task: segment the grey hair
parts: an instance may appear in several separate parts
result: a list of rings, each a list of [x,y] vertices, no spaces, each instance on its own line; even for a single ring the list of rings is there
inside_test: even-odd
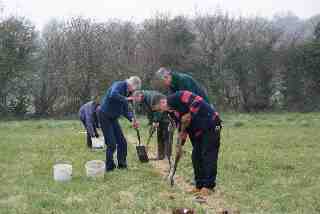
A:
[[[126,80],[128,84],[130,84],[132,86],[133,90],[139,90],[141,87],[141,79],[137,76],[132,76]]]
[[[171,70],[169,68],[165,67],[160,67],[160,68],[156,73],[156,77],[159,79],[165,79],[166,76],[171,74]]]

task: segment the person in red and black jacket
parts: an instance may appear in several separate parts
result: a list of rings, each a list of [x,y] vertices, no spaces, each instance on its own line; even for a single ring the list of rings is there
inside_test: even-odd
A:
[[[192,156],[192,162],[194,170],[194,174],[196,185],[195,189],[192,190],[193,193],[200,192],[209,192],[209,190],[213,190],[216,185],[217,165],[220,142],[221,121],[217,111],[201,97],[189,91],[179,91],[167,97],[163,96],[159,96],[156,101],[157,105],[156,109],[164,113],[164,111],[174,113],[179,131],[179,136],[181,144],[180,149],[185,142],[188,135],[193,147]],[[185,129],[181,127],[186,127]]]

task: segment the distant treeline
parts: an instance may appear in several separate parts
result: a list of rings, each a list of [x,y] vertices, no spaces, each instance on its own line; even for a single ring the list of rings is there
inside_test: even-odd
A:
[[[237,111],[263,111],[268,110],[309,111],[320,111],[320,14],[307,20],[302,20],[290,13],[267,19],[260,17],[234,17],[218,10],[208,14],[198,14],[192,18],[181,16],[172,17],[166,14],[157,14],[139,24],[127,21],[109,20],[105,22],[99,22],[83,17],[76,17],[63,21],[52,20],[39,33],[28,19],[21,17],[7,17],[0,19],[0,115],[13,114],[22,115],[28,112],[34,112],[38,115],[63,115],[77,112],[81,104],[103,95],[112,81],[126,78],[131,75],[139,75],[143,80],[143,88],[153,88],[153,74],[161,66],[167,66],[190,74],[207,88],[211,99],[220,111],[232,110]]]

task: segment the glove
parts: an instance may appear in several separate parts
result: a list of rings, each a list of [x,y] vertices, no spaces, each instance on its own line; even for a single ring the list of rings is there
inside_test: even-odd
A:
[[[135,129],[139,128],[139,122],[137,120],[133,120],[132,125],[134,129],[135,127]]]
[[[155,128],[158,128],[159,126],[159,122],[153,122],[152,126]]]
[[[188,127],[190,125],[191,121],[191,113],[186,113],[188,114],[184,114],[181,118],[181,123],[182,125],[180,126]]]
[[[184,145],[188,135],[187,132],[181,131],[178,136],[178,139],[181,145]]]

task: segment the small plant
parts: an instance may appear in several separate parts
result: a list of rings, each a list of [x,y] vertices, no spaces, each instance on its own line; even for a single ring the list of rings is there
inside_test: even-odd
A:
[[[234,123],[234,127],[241,127],[245,125],[245,123],[241,121],[237,121]]]

